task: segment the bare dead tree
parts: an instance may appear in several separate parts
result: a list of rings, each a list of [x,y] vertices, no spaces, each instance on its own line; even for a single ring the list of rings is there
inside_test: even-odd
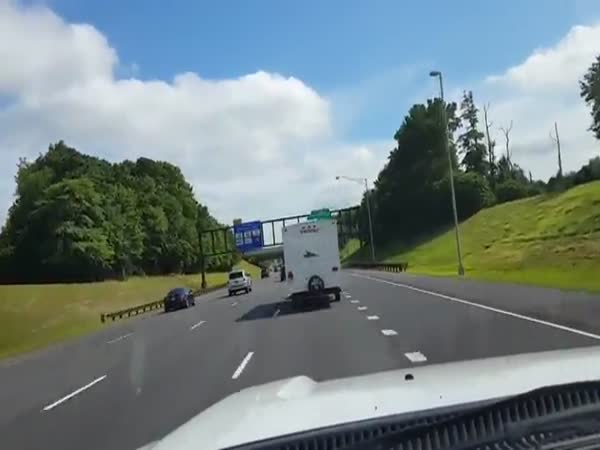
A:
[[[533,182],[532,174],[530,170],[528,171],[529,177],[529,181],[531,185]]]
[[[557,148],[558,160],[558,176],[560,179],[563,175],[562,165],[561,150],[560,139],[558,131],[557,122],[555,122],[554,125],[554,129],[555,135],[553,135],[551,131],[550,133],[550,137],[552,141],[556,143]]]
[[[500,129],[504,135],[505,139],[506,157],[510,168],[512,169],[511,155],[510,148],[510,133],[512,130],[513,126],[513,122],[511,119],[509,127],[508,128],[502,127],[500,127]]]
[[[488,115],[490,103],[483,105],[484,118],[484,122],[487,142],[488,156],[489,168],[492,181],[495,177],[495,152],[494,154],[495,141],[492,140],[490,136],[490,128],[492,127],[493,123],[488,120]]]

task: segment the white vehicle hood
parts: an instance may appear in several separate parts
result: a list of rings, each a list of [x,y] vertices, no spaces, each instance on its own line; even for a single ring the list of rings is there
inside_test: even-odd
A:
[[[329,381],[316,382],[304,375],[249,388],[233,394],[202,412],[159,441],[143,448],[155,450],[219,449],[297,432],[372,418],[492,399],[522,393],[545,386],[583,381],[600,380],[600,346],[546,352],[415,367]],[[405,380],[407,374],[414,376],[412,380]]]

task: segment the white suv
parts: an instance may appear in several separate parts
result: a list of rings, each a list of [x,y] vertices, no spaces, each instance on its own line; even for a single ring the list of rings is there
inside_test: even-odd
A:
[[[231,296],[235,293],[241,291],[248,292],[252,291],[252,281],[251,277],[245,270],[239,269],[234,269],[229,273],[228,288],[229,296]]]

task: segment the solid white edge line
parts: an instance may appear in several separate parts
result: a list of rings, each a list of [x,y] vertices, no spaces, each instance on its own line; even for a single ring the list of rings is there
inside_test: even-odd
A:
[[[581,330],[551,322],[516,313],[488,306],[469,301],[435,292],[415,287],[401,283],[391,281],[363,275],[351,273],[351,276],[367,279],[404,288],[438,297],[447,300],[490,311],[523,320],[542,325],[583,336],[600,341],[600,335],[591,333]]]
[[[111,340],[107,341],[107,344],[110,344],[115,343],[119,341],[127,338],[128,337],[133,335],[133,332],[126,334],[118,337]]]
[[[409,352],[404,354],[410,361],[414,363],[419,362],[426,362],[427,360],[426,356],[421,352],[417,351],[415,352]]]
[[[237,379],[241,374],[247,364],[252,357],[254,353],[255,352],[249,352],[242,361],[232,376],[232,379]]]
[[[205,321],[201,321],[195,324],[190,327],[190,331],[194,330],[196,328],[205,323]]]
[[[73,397],[103,380],[107,377],[107,375],[103,375],[84,386],[76,390],[62,398],[50,404],[43,408],[43,411],[48,411],[61,404],[65,402]]]

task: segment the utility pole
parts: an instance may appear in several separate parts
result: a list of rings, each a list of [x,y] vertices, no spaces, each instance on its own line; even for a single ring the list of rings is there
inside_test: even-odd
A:
[[[464,267],[462,261],[461,243],[459,230],[454,183],[452,160],[449,147],[448,138],[448,123],[446,111],[446,104],[444,99],[443,78],[441,71],[431,71],[429,75],[432,77],[437,77],[439,82],[441,105],[442,122],[444,145],[448,157],[449,167],[449,174],[451,193],[451,197],[455,231],[456,246],[457,250],[458,270],[458,275],[464,275]]]
[[[203,238],[203,233],[201,230],[199,233],[200,259],[201,259],[201,278],[202,276],[201,286],[202,290],[207,288],[206,276],[205,259],[203,248],[203,242],[202,236]]]
[[[376,262],[375,251],[375,246],[373,234],[373,230],[371,210],[370,203],[370,191],[369,191],[367,178],[364,178],[365,193],[366,199],[367,209],[368,215],[369,229],[371,248],[371,256],[372,262]]]
[[[558,178],[562,178],[563,174],[562,165],[561,150],[560,139],[558,131],[557,122],[554,122],[555,135],[553,136],[551,132],[550,134],[550,138],[555,142],[557,146],[558,162]]]
[[[368,182],[367,178],[355,178],[342,175],[336,176],[336,180],[344,179],[350,181],[360,184],[364,183],[365,193],[365,198],[367,207],[369,232],[370,248],[371,258],[372,262],[376,262],[375,247],[373,230],[373,226],[370,201],[370,192],[368,186]],[[362,240],[361,242],[361,248],[362,246]]]

